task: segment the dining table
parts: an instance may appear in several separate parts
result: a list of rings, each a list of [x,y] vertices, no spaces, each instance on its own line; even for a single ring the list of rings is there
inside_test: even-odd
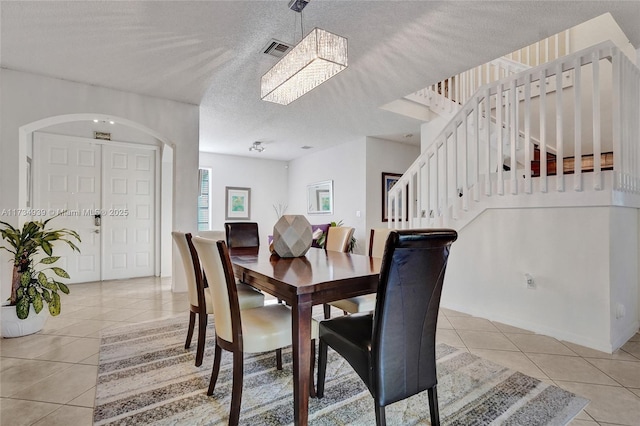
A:
[[[308,407],[311,376],[311,326],[313,306],[347,298],[376,292],[378,284],[381,259],[357,254],[330,251],[312,247],[305,255],[300,257],[284,258],[270,252],[267,247],[246,249],[230,249],[230,256],[236,278],[283,301],[291,307],[292,313],[293,396],[295,425],[308,425]]]

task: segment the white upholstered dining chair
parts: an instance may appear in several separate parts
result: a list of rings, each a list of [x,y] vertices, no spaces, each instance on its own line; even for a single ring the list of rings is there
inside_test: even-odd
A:
[[[292,345],[292,316],[290,308],[282,304],[269,305],[250,309],[239,309],[237,289],[232,265],[225,241],[214,241],[195,236],[193,243],[201,260],[205,273],[209,279],[214,304],[216,339],[214,361],[207,395],[213,395],[220,368],[222,348],[233,353],[233,376],[229,425],[238,425],[243,383],[243,354],[264,352],[283,348]],[[315,360],[315,341],[318,335],[318,322],[312,319],[311,364],[311,377],[312,379]],[[310,382],[310,394],[315,396],[313,378]]]
[[[208,320],[208,315],[214,313],[212,300],[210,292],[205,287],[202,273],[199,278],[195,271],[201,271],[200,262],[191,241],[192,237],[190,233],[174,231],[172,236],[178,248],[184,269],[186,280],[190,310],[189,323],[185,345],[185,350],[190,347],[196,320],[196,316],[198,321],[198,338],[195,365],[199,367],[202,363],[206,338],[206,328]],[[238,283],[238,296],[241,309],[264,306],[264,294],[245,284]]]
[[[376,294],[368,294],[366,295],[358,296],[340,300],[328,303],[329,307],[325,304],[324,311],[324,315],[325,319],[330,318],[330,305],[342,310],[346,314],[365,312],[370,312],[375,309],[376,299]],[[382,258],[387,238],[392,229],[388,228],[372,228],[370,232],[369,252],[369,256],[378,258]]]

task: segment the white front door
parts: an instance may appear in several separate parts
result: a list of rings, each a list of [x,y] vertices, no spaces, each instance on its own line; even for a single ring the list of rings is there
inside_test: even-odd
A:
[[[145,149],[104,145],[103,150],[104,180],[104,197],[102,221],[103,225],[104,260],[103,280],[150,276],[154,274],[155,228],[155,151]]]
[[[72,283],[155,275],[155,178],[156,152],[153,147],[142,148],[120,144],[108,145],[102,141],[41,133],[34,133],[33,172],[33,202],[34,212],[46,212],[45,218],[65,210],[63,215],[49,223],[54,228],[64,227],[78,231],[82,240],[79,246],[81,253],[72,252],[65,244],[56,244],[54,253],[61,256],[60,265],[70,274]]]
[[[67,139],[59,136],[35,132],[34,137],[33,174],[33,210],[36,220],[42,220],[63,212],[63,214],[49,222],[48,229],[68,228],[78,232],[82,241],[78,245],[81,254],[74,252],[65,244],[60,242],[54,245],[54,255],[61,256],[58,265],[67,271],[71,278],[68,282],[79,282],[96,281],[101,279],[101,245],[99,228],[95,226],[93,213],[101,209],[101,145],[90,141],[80,141]]]

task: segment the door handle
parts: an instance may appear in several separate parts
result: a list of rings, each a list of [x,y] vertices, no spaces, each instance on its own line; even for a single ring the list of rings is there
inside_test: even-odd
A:
[[[97,229],[97,228],[92,231],[92,232],[96,234],[99,234],[100,233],[100,229]]]

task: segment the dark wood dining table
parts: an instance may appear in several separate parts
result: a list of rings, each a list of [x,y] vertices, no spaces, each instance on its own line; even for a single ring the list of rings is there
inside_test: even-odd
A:
[[[260,249],[230,249],[230,255],[236,277],[250,285],[274,296],[288,304],[292,310],[292,329],[294,417],[294,425],[307,425],[309,392],[311,361],[311,330],[312,306],[346,298],[376,292],[381,259],[361,255],[329,251],[312,247],[303,257],[283,258],[271,254],[267,248]]]

